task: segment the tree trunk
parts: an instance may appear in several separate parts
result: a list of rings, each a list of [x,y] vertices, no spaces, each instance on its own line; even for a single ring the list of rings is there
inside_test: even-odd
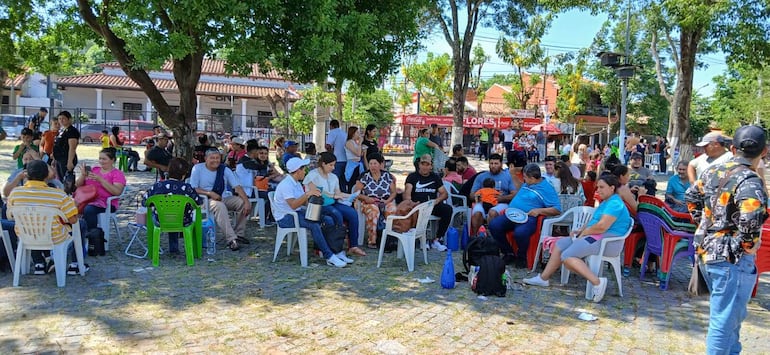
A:
[[[179,112],[174,113],[170,110],[165,113],[168,117],[175,116],[177,124],[171,127],[174,132],[175,154],[186,159],[191,159],[195,140],[195,130],[197,126],[197,97],[196,92],[201,73],[202,62],[205,55],[201,52],[186,56],[178,60],[174,59],[174,67],[173,71],[180,95],[180,103]],[[159,112],[164,122],[168,121],[164,118],[164,113]]]
[[[336,118],[340,121],[342,121],[343,115],[343,109],[344,105],[342,91],[342,81],[335,86],[335,93],[337,106],[336,109],[337,116]]]
[[[690,118],[693,79],[695,67],[695,58],[698,50],[698,46],[702,36],[702,31],[698,30],[692,31],[682,30],[680,36],[680,63],[677,74],[678,78],[677,85],[672,106],[672,111],[675,117],[677,126],[675,130],[678,140],[677,142],[672,142],[672,146],[679,146],[679,155],[680,159],[690,159],[692,151],[691,147],[692,143],[692,139],[689,120]]]
[[[453,59],[455,70],[453,84],[453,125],[451,137],[451,146],[463,143],[463,123],[466,94],[469,82],[469,62],[468,58],[469,50],[467,52],[463,47],[464,55],[459,53],[461,49],[457,48]]]

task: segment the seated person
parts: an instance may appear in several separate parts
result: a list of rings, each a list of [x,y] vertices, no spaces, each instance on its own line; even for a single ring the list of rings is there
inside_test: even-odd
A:
[[[66,217],[66,222],[56,218],[51,231],[53,243],[58,244],[62,242],[71,231],[71,225],[78,221],[78,211],[73,199],[61,190],[47,186],[45,181],[50,175],[49,165],[40,160],[29,161],[25,174],[29,180],[23,186],[15,188],[8,197],[7,208],[20,207],[51,207],[61,210]],[[40,253],[31,253],[35,267],[35,274],[43,274],[47,271],[45,265],[45,257]],[[71,262],[68,267],[67,274],[76,274],[80,271],[76,262]],[[69,260],[75,261],[74,243],[68,248],[68,256]],[[81,238],[85,238],[85,234],[81,233]],[[85,272],[89,269],[87,264]]]
[[[432,215],[440,218],[436,238],[429,244],[431,248],[441,251],[445,251],[446,247],[441,243],[441,239],[447,231],[451,221],[452,207],[442,202],[448,198],[448,193],[444,187],[440,177],[432,171],[432,157],[428,154],[424,154],[417,160],[419,168],[417,172],[410,173],[406,178],[405,189],[403,193],[403,199],[421,203],[431,200],[435,200]]]
[[[328,266],[345,267],[347,262],[331,251],[321,230],[321,223],[305,220],[305,211],[303,207],[311,196],[321,196],[321,191],[313,186],[308,186],[308,190],[304,191],[301,182],[305,177],[305,168],[309,163],[309,161],[294,157],[288,160],[286,164],[288,174],[277,186],[274,197],[274,209],[273,213],[279,226],[283,228],[292,228],[297,227],[294,223],[294,218],[287,213],[293,212],[297,212],[299,227],[308,229],[314,242],[315,247],[320,250]],[[323,218],[324,223],[333,223],[332,219],[325,215]]]
[[[127,162],[127,167],[129,171],[138,171],[138,161],[140,160],[138,152],[134,151],[128,147],[124,147],[124,142],[120,139],[119,135],[120,131],[119,127],[115,126],[111,130],[112,133],[109,137],[109,146],[118,149],[123,149],[123,154],[127,154],[128,157]]]
[[[581,179],[582,175],[579,167],[571,162],[569,156],[570,155],[562,155],[561,154],[560,159],[568,168],[570,172],[575,179]]]
[[[656,184],[651,171],[647,168],[642,166],[643,160],[643,155],[638,152],[633,152],[631,156],[629,164],[630,170],[630,179],[628,183],[629,187],[635,195],[638,195],[640,188],[642,193],[654,196],[656,192]]]
[[[557,162],[555,165],[555,169],[556,175],[559,181],[560,190],[556,190],[557,194],[564,195],[572,195],[579,196],[581,201],[585,201],[585,196],[583,188],[580,180],[574,178],[565,163],[561,162]]]
[[[686,190],[691,186],[687,174],[687,168],[689,161],[679,161],[676,167],[677,174],[671,177],[668,182],[665,197],[665,201],[675,211],[688,213],[688,211],[684,196]]]
[[[455,189],[455,191],[459,191],[460,187],[462,186],[463,182],[462,176],[457,173],[457,164],[455,159],[450,158],[445,163],[443,180],[450,182]]]
[[[209,139],[207,135],[204,134],[200,136],[199,135],[198,140],[199,144],[194,147],[193,159],[195,164],[205,161],[205,152],[214,147],[209,144]]]
[[[165,176],[165,174],[168,170],[168,164],[172,157],[171,153],[166,149],[169,142],[169,137],[165,133],[161,133],[156,136],[157,142],[146,154],[145,165],[151,168],[155,168]]]
[[[600,249],[602,237],[616,237],[625,235],[632,222],[629,212],[616,190],[620,185],[618,178],[611,174],[603,174],[597,182],[597,191],[603,201],[596,209],[590,222],[583,229],[572,231],[570,236],[575,238],[561,238],[551,250],[551,256],[543,272],[531,278],[523,279],[524,284],[549,287],[549,279],[559,268],[563,263],[569,270],[586,278],[594,286],[593,293],[593,302],[600,302],[605,294],[607,283],[607,279],[603,277],[599,278],[593,273],[583,259],[584,257],[597,254]],[[623,248],[623,243],[614,243],[609,248]],[[604,252],[613,252],[611,249]]]
[[[477,174],[476,170],[472,166],[471,167],[467,157],[463,156],[456,159],[456,165],[457,171],[462,177],[463,183],[469,180],[469,179]]]
[[[349,253],[360,256],[366,256],[366,253],[358,246],[359,232],[359,224],[358,215],[355,209],[348,204],[344,204],[336,200],[347,199],[351,196],[341,192],[340,187],[339,178],[333,172],[336,162],[336,156],[330,152],[322,152],[319,158],[318,167],[308,172],[302,183],[309,191],[310,187],[320,189],[324,200],[324,204],[321,214],[331,216],[335,225],[342,225],[346,221],[348,226],[349,246]],[[348,259],[343,250],[336,255],[342,260],[347,261]]]
[[[81,173],[75,181],[75,186],[91,185],[96,187],[97,195],[94,200],[90,201],[83,212],[83,215],[88,231],[98,228],[98,215],[105,212],[108,207],[111,212],[115,212],[119,206],[119,199],[112,200],[112,206],[107,206],[107,198],[114,196],[120,196],[123,192],[126,185],[126,179],[124,173],[115,167],[116,151],[114,148],[105,148],[100,151],[99,156],[99,166],[89,167],[84,163],[81,164]]]
[[[190,185],[194,187],[197,193],[207,196],[209,200],[209,209],[219,230],[224,234],[229,250],[236,251],[240,249],[240,244],[250,244],[249,240],[245,236],[245,226],[251,211],[251,205],[246,194],[234,172],[222,164],[222,155],[217,149],[211,149],[205,153],[205,162],[196,164],[193,168],[190,179]],[[235,228],[230,224],[228,211],[237,211]],[[234,191],[236,195],[232,195],[225,187],[230,186]]]
[[[233,170],[236,168],[237,163],[242,157],[246,155],[245,144],[245,140],[240,137],[233,137],[230,142],[229,146],[230,148],[227,154],[226,162],[228,167]]]
[[[309,142],[305,144],[305,158],[311,161],[308,167],[311,171],[312,170],[318,167],[318,155],[315,144],[311,142]]]
[[[375,153],[367,156],[368,161],[369,170],[363,173],[352,190],[355,192],[360,191],[357,202],[366,218],[365,224],[368,237],[367,247],[370,249],[377,249],[376,239],[378,234],[377,229],[380,218],[384,220],[387,216],[396,212],[396,207],[395,200],[397,193],[397,185],[395,176],[389,172],[384,170],[384,157],[379,153]]]
[[[189,175],[191,167],[188,162],[180,158],[172,158],[169,162],[168,179],[164,181],[158,181],[144,194],[142,201],[142,205],[146,205],[146,200],[151,196],[160,194],[171,195],[182,195],[187,196],[194,200],[197,205],[201,205],[204,201],[192,186],[183,180]],[[169,252],[172,256],[180,254],[178,240],[183,233],[175,232],[168,233],[169,241]],[[184,225],[187,226],[193,223],[193,215],[194,209],[188,205],[185,210],[184,221]],[[157,221],[157,212],[153,210],[152,215]]]
[[[530,236],[535,232],[538,216],[555,216],[561,214],[561,206],[558,196],[551,185],[542,178],[540,167],[536,164],[528,164],[523,168],[524,182],[509,205],[527,213],[529,217],[524,223],[514,223],[503,212],[490,222],[489,229],[490,233],[496,240],[503,254],[506,264],[514,264],[518,268],[527,268],[527,254]],[[518,250],[516,255],[506,236],[508,231],[513,231]]]
[[[475,195],[477,203],[481,203],[485,213],[488,213],[490,209],[497,205],[498,205],[498,198],[501,194],[501,192],[495,189],[495,181],[491,178],[486,178],[483,182],[483,188],[476,191]]]
[[[22,157],[27,151],[31,151],[38,152],[40,151],[39,147],[33,143],[34,133],[31,129],[27,128],[23,128],[21,132],[21,142],[13,148],[12,158],[17,161],[16,168],[20,170],[23,166]]]
[[[288,160],[294,157],[302,158],[298,152],[298,143],[294,141],[289,140],[284,143],[284,147],[285,151],[282,156],[281,159],[283,165],[282,168],[283,168]]]
[[[482,183],[488,178],[495,180],[495,188],[501,192],[501,196],[498,197],[498,204],[486,212],[481,204],[476,204],[471,213],[471,224],[470,235],[475,236],[480,226],[491,221],[498,215],[503,213],[514,196],[516,191],[510,174],[502,169],[503,165],[502,156],[496,153],[489,156],[489,171],[481,173],[476,178],[470,193],[474,196],[478,190],[482,188]]]
[[[247,154],[241,158],[236,166],[235,173],[241,182],[241,185],[248,198],[257,197],[267,201],[268,197],[267,194],[270,189],[269,183],[274,179],[278,182],[280,176],[271,165],[272,165],[268,160],[268,148],[254,144],[246,146]],[[263,221],[266,226],[272,225],[273,221],[269,202],[265,206],[266,221]]]

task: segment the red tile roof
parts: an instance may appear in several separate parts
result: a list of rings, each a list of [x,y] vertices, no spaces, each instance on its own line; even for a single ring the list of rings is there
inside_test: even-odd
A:
[[[277,95],[284,96],[284,89],[255,86],[220,83],[200,82],[197,88],[197,93],[207,95],[217,95],[241,97],[246,98],[258,98]],[[106,75],[102,73],[64,77],[57,79],[58,85],[63,86],[96,88],[119,89],[140,90],[139,86],[132,80],[126,76]],[[152,80],[161,92],[178,92],[177,86],[175,80],[157,79]]]
[[[247,75],[240,75],[236,72],[229,76],[226,72],[225,65],[226,61],[222,60],[208,59],[203,59],[201,73],[203,75],[213,75],[228,76],[267,79],[286,81],[286,79],[275,70],[270,70],[263,74],[260,70],[259,66],[255,64],[252,67],[252,71]],[[173,72],[173,62],[169,60],[162,66],[160,70],[166,72]],[[109,62],[101,64],[102,67],[120,68],[120,64],[117,62]]]
[[[27,75],[17,75],[13,80],[10,78],[6,78],[5,82],[3,84],[3,88],[8,89],[10,89],[12,84],[13,85],[15,89],[20,89],[22,84],[27,80]]]

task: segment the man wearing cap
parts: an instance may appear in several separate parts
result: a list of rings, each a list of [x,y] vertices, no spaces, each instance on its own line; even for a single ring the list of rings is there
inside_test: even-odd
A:
[[[347,263],[334,254],[328,245],[324,236],[319,222],[309,221],[305,219],[305,212],[302,207],[306,204],[310,196],[321,196],[321,191],[312,184],[308,186],[307,192],[304,190],[301,181],[305,178],[306,172],[306,166],[310,163],[308,159],[302,159],[297,157],[293,157],[287,161],[287,176],[278,185],[275,192],[273,204],[274,209],[273,214],[279,226],[283,228],[294,228],[294,218],[288,213],[293,212],[297,212],[299,227],[305,228],[309,230],[315,245],[321,252],[328,265],[338,267],[345,267]],[[322,217],[325,223],[334,224],[333,219],[327,215]]]
[[[238,250],[241,244],[250,244],[249,240],[245,236],[245,226],[251,211],[251,204],[241,185],[240,181],[233,171],[229,169],[221,162],[222,155],[217,149],[211,149],[205,152],[205,162],[197,164],[193,167],[190,178],[190,185],[195,188],[198,193],[207,197],[209,202],[209,208],[214,218],[215,224],[225,236],[228,248],[234,251]],[[235,229],[231,225],[228,214],[229,210],[237,212]],[[233,190],[228,192],[228,187]]]
[[[441,179],[433,170],[432,156],[428,154],[423,154],[416,162],[418,165],[418,170],[408,175],[406,179],[403,195],[403,199],[421,203],[434,200],[434,206],[432,211],[432,215],[440,218],[438,225],[436,237],[429,245],[433,249],[440,251],[445,251],[446,247],[440,241],[448,229],[451,220],[452,212],[452,207],[442,202],[448,198],[448,193],[444,187]]]
[[[486,212],[480,202],[475,204],[471,213],[471,226],[469,232],[471,236],[475,236],[481,225],[488,223],[498,215],[503,213],[506,208],[508,208],[508,204],[514,196],[516,190],[509,172],[503,170],[503,160],[500,154],[494,153],[489,158],[489,171],[480,173],[476,178],[471,189],[471,196],[475,196],[476,192],[483,187],[484,180],[491,179],[495,181],[496,189],[502,193],[497,199],[499,203]]]
[[[282,157],[282,161],[284,165],[292,158],[297,157],[297,158],[301,158],[300,154],[298,152],[298,143],[295,141],[289,140],[284,143],[284,147],[285,151]]]
[[[651,171],[647,168],[643,166],[643,155],[638,152],[634,152],[630,155],[629,170],[630,177],[628,185],[632,192],[637,193],[641,187],[646,187],[646,194],[655,195],[655,188],[656,184]]]
[[[39,112],[36,113],[27,118],[26,127],[33,131],[34,135],[40,133],[40,126],[45,119],[47,115],[48,111],[45,107],[40,107]]]
[[[155,168],[164,173],[168,171],[168,165],[172,157],[171,153],[168,152],[166,148],[170,138],[164,133],[160,133],[155,136],[157,143],[145,156],[145,165],[151,168]]]
[[[245,140],[240,137],[232,137],[230,144],[230,150],[227,155],[227,164],[230,169],[235,169],[237,162],[246,155],[245,144]]]
[[[718,132],[710,132],[704,136],[700,142],[695,145],[703,148],[705,153],[690,161],[687,170],[688,180],[693,184],[709,167],[722,164],[733,158],[733,154],[727,150],[727,143],[725,137]]]
[[[750,125],[740,127],[735,133],[732,150],[734,158],[724,163],[711,165],[686,192],[685,199],[694,220],[698,225],[695,234],[694,243],[699,262],[705,264],[706,278],[710,283],[710,313],[706,344],[708,354],[737,354],[741,352],[740,333],[741,322],[747,317],[747,305],[757,278],[755,258],[761,243],[761,228],[767,217],[767,193],[764,182],[756,171],[763,157],[767,154],[766,135],[762,127]]]
[[[341,181],[345,181],[344,176],[345,169],[347,162],[347,158],[345,150],[345,145],[347,141],[347,133],[341,129],[339,121],[335,119],[330,121],[329,125],[330,129],[328,133],[325,146],[326,150],[333,152],[337,160],[335,164],[334,173]]]

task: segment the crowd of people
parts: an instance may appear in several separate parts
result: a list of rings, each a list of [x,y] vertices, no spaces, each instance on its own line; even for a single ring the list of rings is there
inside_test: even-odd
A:
[[[557,155],[546,155],[544,132],[517,135],[511,127],[492,137],[492,154],[480,153],[487,161],[488,171],[477,172],[470,164],[462,145],[453,146],[446,160],[437,127],[422,129],[414,147],[414,170],[408,174],[402,186],[388,170],[376,140],[376,126],[341,128],[339,121],[332,120],[323,152],[318,153],[314,144],[307,144],[302,155],[298,142],[279,137],[272,142],[277,164],[270,161],[269,147],[258,141],[232,137],[225,152],[211,145],[209,136],[200,137],[194,155],[194,165],[173,156],[168,133],[158,130],[145,156],[145,165],[158,170],[157,182],[144,195],[177,194],[188,196],[198,204],[208,203],[210,213],[229,250],[236,251],[250,242],[245,230],[254,198],[268,199],[268,191],[275,191],[274,200],[266,205],[265,225],[308,228],[316,247],[329,266],[344,267],[378,246],[378,237],[387,216],[397,214],[403,200],[413,205],[432,200],[434,204],[431,214],[439,219],[437,231],[430,239],[429,248],[446,251],[444,239],[452,220],[453,206],[461,202],[452,195],[466,196],[470,215],[469,236],[477,237],[482,226],[497,243],[504,262],[517,268],[528,267],[529,238],[536,232],[538,217],[558,216],[565,211],[562,201],[567,196],[596,208],[590,222],[555,243],[543,272],[522,281],[527,284],[547,287],[552,276],[561,265],[587,279],[593,286],[593,301],[603,300],[608,280],[591,272],[583,257],[597,253],[603,238],[626,235],[637,213],[638,195],[657,195],[654,173],[644,166],[644,154],[659,153],[664,171],[668,143],[660,136],[653,145],[632,134],[624,149],[629,165],[621,164],[613,148],[578,144],[558,146]],[[759,162],[767,152],[765,131],[755,126],[740,127],[732,141],[717,133],[708,133],[698,144],[705,153],[692,161],[679,161],[664,194],[664,202],[677,211],[691,213],[698,226],[695,243],[712,283],[711,322],[707,340],[709,349],[740,349],[736,334],[745,315],[747,295],[753,286],[753,256],[761,243],[759,228],[767,217],[767,194]],[[79,162],[77,151],[80,135],[66,110],[51,118],[50,132],[38,132],[40,116],[24,129],[12,155],[17,167],[2,190],[8,204],[3,209],[3,228],[14,234],[14,222],[6,218],[5,209],[39,204],[61,209],[69,219],[56,221],[54,239],[61,240],[80,216],[83,237],[98,227],[98,214],[118,209],[118,201],[107,202],[109,198],[123,194],[127,183],[125,173],[115,166],[120,153],[129,155],[129,167],[135,170],[140,157],[125,150],[116,126],[108,137],[94,167]],[[323,233],[323,225],[347,226],[347,249],[333,252]],[[92,186],[96,194],[79,212],[66,190]],[[322,198],[321,221],[306,220],[304,211],[311,196]],[[36,274],[50,272],[50,255],[36,251],[32,257]],[[517,223],[505,214],[511,206],[532,217]],[[169,255],[179,254],[178,234],[169,234]],[[192,223],[192,210],[186,210],[184,224]],[[79,273],[76,262],[68,266],[68,273]],[[297,211],[299,227],[289,214]],[[363,223],[364,236],[359,235],[359,223]],[[358,209],[365,218],[359,222]]]

